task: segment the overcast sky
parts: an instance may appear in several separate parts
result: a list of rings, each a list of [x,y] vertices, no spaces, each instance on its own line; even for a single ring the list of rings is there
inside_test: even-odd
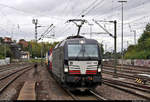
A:
[[[84,19],[88,20],[89,23],[93,24],[92,29],[93,32],[104,32],[99,26],[92,21],[92,19],[99,20],[107,20],[105,21],[113,20],[117,20],[117,51],[120,51],[121,47],[121,4],[117,1],[119,0],[0,0],[0,36],[3,37],[11,37],[15,40],[22,39],[22,38],[28,41],[34,39],[34,26],[32,23],[32,19],[34,18],[38,19],[38,25],[44,26],[46,27],[42,27],[38,28],[38,39],[42,33],[47,29],[49,25],[53,24],[55,27],[48,35],[55,34],[55,39],[45,38],[44,41],[59,41],[65,38],[70,35],[75,35],[77,32],[77,27],[72,23],[66,23],[67,20],[77,18],[81,18],[81,15],[85,15]],[[137,39],[140,37],[143,31],[145,26],[150,20],[150,0],[127,0],[128,2],[124,4],[124,49],[128,48],[127,47],[127,41],[129,45],[134,43],[134,35],[133,30],[136,30],[137,35]],[[104,46],[105,50],[110,51],[114,50],[113,49],[113,38],[112,38],[108,35],[103,34],[99,35],[92,34],[92,38],[95,39],[104,44]],[[84,24],[82,30],[81,28],[81,33],[88,33],[85,36],[90,39],[90,27],[88,24]],[[106,28],[107,30],[113,34],[113,24],[100,22],[100,24]]]

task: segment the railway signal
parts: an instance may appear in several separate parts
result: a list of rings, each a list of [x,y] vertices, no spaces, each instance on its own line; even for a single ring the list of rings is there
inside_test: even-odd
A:
[[[37,29],[38,19],[34,19],[33,18],[32,23],[35,24],[35,38],[37,44]]]

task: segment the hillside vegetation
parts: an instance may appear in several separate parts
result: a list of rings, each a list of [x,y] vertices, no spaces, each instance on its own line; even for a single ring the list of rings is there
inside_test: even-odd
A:
[[[124,57],[126,58],[124,59],[150,59],[150,24],[149,22],[146,26],[146,27],[143,33],[138,40],[138,44],[136,45],[130,45],[127,50],[127,52],[126,52]]]

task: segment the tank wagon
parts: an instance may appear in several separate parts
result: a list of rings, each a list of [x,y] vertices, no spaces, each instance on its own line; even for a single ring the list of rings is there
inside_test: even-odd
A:
[[[92,39],[87,39],[81,36],[71,36],[69,37],[58,44],[55,47],[50,55],[49,60],[51,64],[51,66],[49,63],[49,68],[50,72],[54,75],[55,79],[62,85],[65,87],[66,87],[71,90],[82,89],[92,89],[96,87],[97,85],[101,85],[102,81],[101,68],[102,68],[101,61],[102,61],[100,48],[98,43],[96,40]]]

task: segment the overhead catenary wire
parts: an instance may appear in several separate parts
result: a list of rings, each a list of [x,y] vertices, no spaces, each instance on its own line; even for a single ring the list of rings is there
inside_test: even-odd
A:
[[[94,7],[95,5],[92,7],[90,7],[90,9],[86,10],[89,6],[80,13],[79,15],[81,15],[81,13],[87,12],[85,14],[91,11],[90,10],[92,8],[92,9],[96,7]],[[120,5],[118,6],[113,8],[113,10],[118,8],[121,7]],[[93,1],[91,5],[97,3],[97,0],[94,1],[94,3]],[[69,29],[70,29],[70,26],[68,29],[64,29],[66,30],[62,32],[64,32]],[[110,12],[111,12],[111,11],[110,10]]]
[[[87,15],[89,11],[89,13],[93,10],[90,11],[91,8],[94,7],[94,5],[90,7],[90,9],[84,11],[85,15],[87,11]],[[100,1],[95,0],[96,3],[94,4],[96,4]],[[95,9],[97,7],[93,8]],[[110,10],[110,12],[111,12],[111,11]],[[69,27],[69,29],[70,29],[70,28]],[[63,28],[63,30],[64,30],[64,29]],[[67,28],[67,30],[68,30],[68,29]]]
[[[104,0],[101,0],[100,2],[97,2],[98,0],[95,0],[87,7],[85,9],[81,11],[81,13],[78,14],[76,17],[78,17],[81,16],[83,14],[85,15],[85,14],[87,14],[97,6],[102,3]],[[64,33],[66,30],[70,29],[71,27],[67,28],[61,32]],[[89,10],[88,8],[90,8]],[[96,3],[98,3],[96,4]],[[84,13],[85,12],[85,14]],[[95,4],[95,5],[94,4]],[[94,5],[94,6],[93,5]],[[93,6],[93,7],[92,7]],[[66,26],[65,26],[66,27]]]
[[[35,13],[36,12],[31,12],[20,9],[16,8],[15,7],[4,4],[0,3],[0,6],[9,8],[15,10],[19,12],[21,12],[25,14],[31,14],[32,16],[37,15],[35,16],[46,17],[44,16],[48,17],[47,16],[51,18],[51,19],[64,20],[66,19],[64,19],[59,17],[46,15],[44,13],[43,15]]]
[[[91,11],[104,2],[104,0],[102,0],[99,2],[89,10],[85,13],[83,14],[85,15],[89,14]]]
[[[94,5],[98,0],[94,0],[90,5],[83,10],[81,12],[78,16],[80,16],[81,15]]]
[[[39,40],[43,38],[44,36],[45,38],[45,35],[49,34],[51,30],[52,31],[53,30],[55,26],[54,27],[52,23],[44,32],[45,33],[42,33],[40,38],[39,39]],[[50,30],[50,28],[51,28],[51,29]]]

